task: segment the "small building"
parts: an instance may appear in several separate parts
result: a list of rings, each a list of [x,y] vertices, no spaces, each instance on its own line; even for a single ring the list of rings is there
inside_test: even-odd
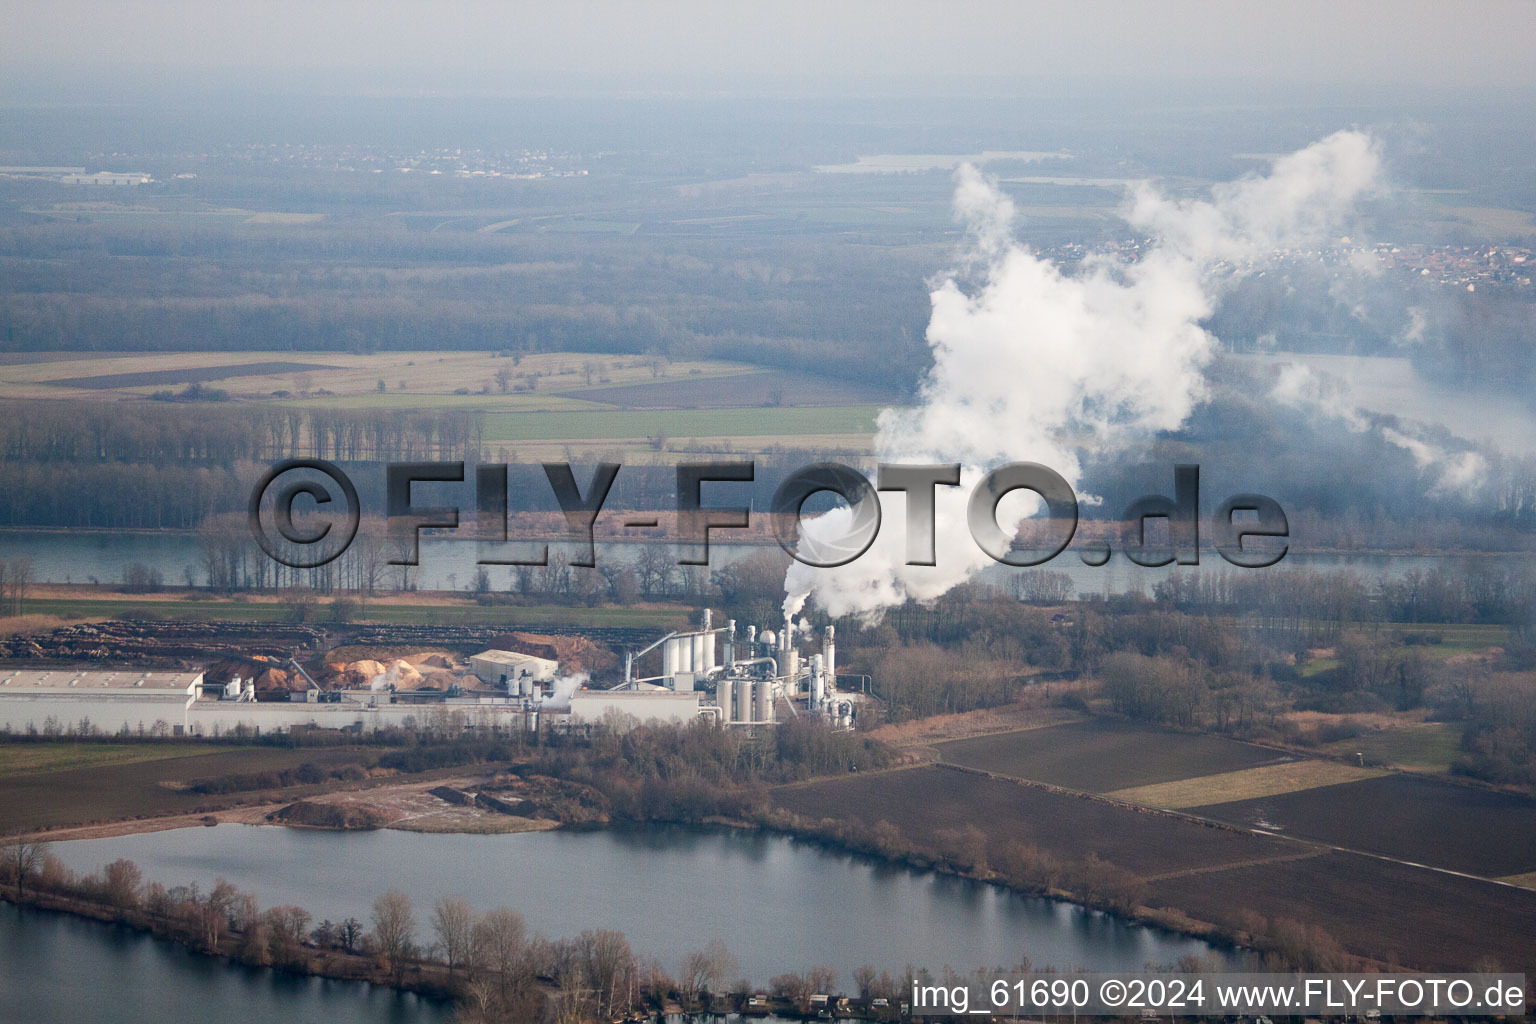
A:
[[[513,688],[524,679],[531,683],[552,681],[558,675],[559,666],[557,661],[516,652],[497,650],[487,650],[472,656],[470,660],[471,670],[481,681],[490,686],[502,688]]]

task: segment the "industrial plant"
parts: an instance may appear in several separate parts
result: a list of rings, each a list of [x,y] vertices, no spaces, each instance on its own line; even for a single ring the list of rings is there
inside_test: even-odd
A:
[[[486,649],[465,657],[432,652],[387,660],[329,661],[323,654],[306,669],[296,656],[279,665],[272,658],[253,659],[240,668],[214,667],[173,672],[117,668],[0,669],[0,734],[69,735],[211,736],[318,728],[371,732],[383,728],[431,728],[436,730],[555,731],[704,720],[726,729],[764,730],[788,719],[806,717],[838,730],[853,729],[861,707],[871,700],[866,677],[843,677],[861,685],[839,688],[834,626],[820,634],[786,616],[779,631],[748,626],[743,634],[732,619],[717,627],[706,609],[697,628],[674,632],[623,653],[622,673],[609,666],[604,684],[594,683],[591,660],[544,645],[506,642],[529,649]],[[587,650],[599,649],[582,637]]]

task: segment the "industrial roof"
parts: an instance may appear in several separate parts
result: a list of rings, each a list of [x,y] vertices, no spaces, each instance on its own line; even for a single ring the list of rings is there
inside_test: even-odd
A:
[[[472,656],[473,659],[483,660],[498,663],[513,665],[530,662],[536,662],[547,665],[557,665],[556,660],[543,658],[518,652],[512,652],[500,650],[486,650]]]
[[[108,671],[82,671],[66,669],[31,670],[0,668],[0,695],[23,693],[99,691],[115,692],[134,691],[139,693],[190,694],[202,677],[202,672],[152,672],[123,669]]]

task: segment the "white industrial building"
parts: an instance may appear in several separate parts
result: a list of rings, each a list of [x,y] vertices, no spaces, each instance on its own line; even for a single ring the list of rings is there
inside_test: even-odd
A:
[[[734,619],[722,627],[712,627],[709,610],[704,610],[702,628],[671,633],[647,647],[626,656],[623,684],[603,694],[629,694],[624,709],[640,721],[674,720],[688,696],[697,702],[696,714],[711,716],[722,725],[749,727],[775,726],[782,706],[791,715],[807,714],[840,729],[851,729],[859,706],[867,699],[863,693],[841,692],[837,689],[835,627],[827,626],[819,650],[803,660],[797,643],[805,634],[787,614],[779,633],[748,626],[745,638],[739,638]],[[659,652],[659,675],[640,676],[637,666],[650,652]],[[669,693],[674,699],[670,704],[662,698]]]
[[[578,690],[570,698],[570,714],[573,724],[601,724],[612,715],[622,722],[627,719],[649,724],[686,723],[698,718],[701,712],[700,693],[678,692],[658,687],[647,689],[623,690]]]
[[[548,682],[556,678],[560,668],[557,661],[538,657],[522,653],[498,650],[487,650],[470,657],[471,669],[480,680],[490,686],[507,689],[526,695],[528,691],[523,684]]]
[[[59,183],[69,185],[128,186],[153,183],[154,179],[149,174],[140,172],[120,172],[104,171],[89,173],[79,172],[67,173],[59,178]]]
[[[81,671],[66,669],[32,670],[0,668],[0,729],[18,733],[80,732],[133,733],[177,732],[185,729],[187,710],[195,701],[204,675],[200,672],[143,672],[125,669],[110,671]]]

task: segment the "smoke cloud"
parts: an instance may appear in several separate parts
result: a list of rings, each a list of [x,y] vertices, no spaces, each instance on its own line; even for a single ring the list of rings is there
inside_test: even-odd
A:
[[[1150,239],[1134,261],[1095,256],[1070,275],[1031,252],[1013,236],[1014,204],[971,165],[957,171],[954,206],[970,237],[966,260],[933,287],[927,339],[934,357],[914,409],[886,409],[879,417],[874,453],[883,462],[962,464],[962,485],[936,489],[937,566],[905,565],[904,498],[899,492],[881,493],[883,525],[874,545],[858,559],[836,569],[793,563],[786,576],[785,611],[796,614],[811,596],[830,615],[859,614],[872,618],[907,599],[932,600],[989,563],[966,529],[966,502],[972,487],[989,470],[1007,462],[1034,461],[1050,467],[1078,487],[1083,448],[1113,449],[1152,432],[1178,428],[1205,394],[1203,370],[1218,343],[1199,323],[1211,313],[1223,284],[1281,251],[1336,236],[1359,199],[1379,188],[1380,156],[1372,136],[1346,130],[1276,161],[1268,175],[1217,185],[1206,200],[1168,198],[1146,184],[1135,190],[1123,213],[1131,226]],[[851,512],[842,506],[803,524],[802,532],[825,543],[847,534]],[[1030,492],[1014,492],[999,507],[1000,524],[1015,530],[1039,505]]]

